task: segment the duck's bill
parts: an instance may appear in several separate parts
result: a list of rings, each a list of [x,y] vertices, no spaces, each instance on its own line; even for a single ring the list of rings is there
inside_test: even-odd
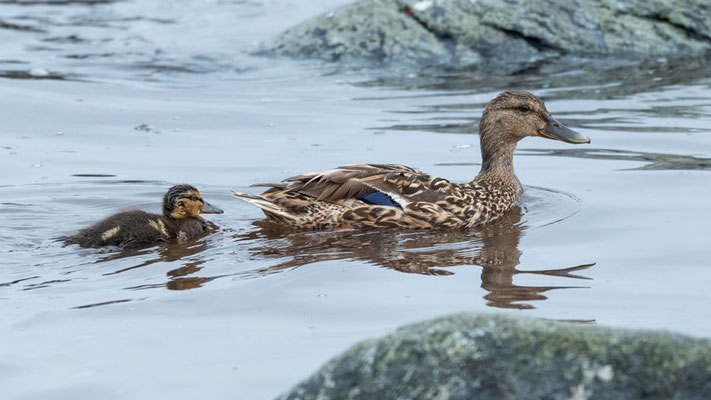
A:
[[[577,144],[581,144],[590,143],[590,139],[583,135],[568,128],[554,119],[551,118],[543,131],[538,132],[539,136],[555,140],[560,140],[568,143]]]
[[[207,202],[203,202],[205,203],[201,209],[200,213],[209,214],[222,214],[223,212],[224,211],[214,206]]]

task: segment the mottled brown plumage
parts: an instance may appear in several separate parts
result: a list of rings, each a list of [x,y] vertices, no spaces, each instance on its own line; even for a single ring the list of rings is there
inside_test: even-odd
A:
[[[207,229],[207,222],[197,215],[203,213],[221,213],[223,212],[203,200],[198,190],[189,185],[178,185],[170,188],[163,198],[163,214],[159,215],[137,210],[123,211],[108,217],[70,236],[62,238],[66,244],[77,244],[83,247],[117,246],[124,248],[135,248],[171,240],[175,240],[183,242],[197,238],[203,235]]]
[[[517,142],[527,136],[538,136],[574,143],[589,143],[589,139],[565,127],[552,118],[541,99],[528,92],[502,92],[487,105],[480,122],[480,142],[482,154],[482,168],[474,180],[463,184],[453,183],[443,178],[436,178],[405,166],[392,164],[364,164],[350,165],[291,177],[280,183],[264,185],[272,187],[259,196],[233,192],[235,196],[260,207],[271,221],[296,228],[322,229],[346,226],[368,228],[424,229],[436,228],[463,229],[485,224],[496,219],[515,206],[524,191],[513,170],[513,155]]]

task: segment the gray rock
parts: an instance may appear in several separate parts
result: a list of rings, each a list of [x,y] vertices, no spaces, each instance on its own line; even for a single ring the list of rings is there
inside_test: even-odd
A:
[[[361,0],[307,21],[284,32],[264,45],[264,51],[269,54],[305,58],[317,58],[332,61],[393,64],[465,66],[478,65],[513,70],[564,55],[600,57],[651,57],[673,55],[694,55],[711,50],[711,3],[707,0]]]
[[[381,339],[367,341],[357,345],[328,363],[312,376],[279,399],[449,399],[678,399],[711,399],[711,345],[709,341],[664,332],[624,330],[495,315],[461,314],[433,320],[404,327]]]

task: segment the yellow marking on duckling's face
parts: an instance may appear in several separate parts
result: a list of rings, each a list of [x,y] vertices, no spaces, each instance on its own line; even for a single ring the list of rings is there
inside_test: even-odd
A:
[[[120,231],[120,227],[115,227],[107,230],[101,234],[101,237],[102,241],[106,242],[106,241],[114,236]]]
[[[201,196],[199,192],[196,190],[188,190],[180,194],[182,197],[191,198],[189,197],[194,196],[201,200]]]
[[[189,190],[180,194],[180,197],[176,200],[174,210],[170,213],[171,218],[178,219],[193,218],[198,216],[204,204],[204,203],[199,192],[195,190]]]
[[[165,226],[163,222],[159,220],[153,220],[149,221],[149,226],[150,226],[165,236],[168,236],[168,234]]]

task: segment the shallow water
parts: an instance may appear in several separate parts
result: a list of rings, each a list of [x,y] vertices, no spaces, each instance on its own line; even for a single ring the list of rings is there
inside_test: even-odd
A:
[[[511,77],[483,76],[482,72],[353,70],[317,63],[266,59],[249,55],[260,40],[336,4],[331,1],[184,1],[173,2],[99,1],[17,1],[0,3],[2,129],[0,138],[0,292],[1,318],[0,379],[7,399],[58,398],[270,398],[291,386],[331,357],[359,340],[382,335],[406,323],[460,311],[501,312],[621,327],[665,329],[711,337],[708,255],[711,187],[711,75],[707,60],[655,60],[644,63],[568,68],[554,64]],[[473,179],[480,161],[475,125],[486,102],[505,87],[531,90],[545,98],[550,112],[592,139],[591,145],[577,146],[530,138],[518,144],[516,170],[527,191],[519,209],[492,226],[473,232],[280,232],[260,224],[262,212],[230,196],[229,189],[258,193],[248,185],[353,162],[389,162],[406,164],[459,182]],[[195,184],[208,200],[226,212],[209,217],[219,228],[209,236],[189,244],[166,244],[136,251],[94,250],[60,246],[53,238],[74,231],[118,209],[135,208],[158,211],[161,196],[170,185],[185,182]]]

